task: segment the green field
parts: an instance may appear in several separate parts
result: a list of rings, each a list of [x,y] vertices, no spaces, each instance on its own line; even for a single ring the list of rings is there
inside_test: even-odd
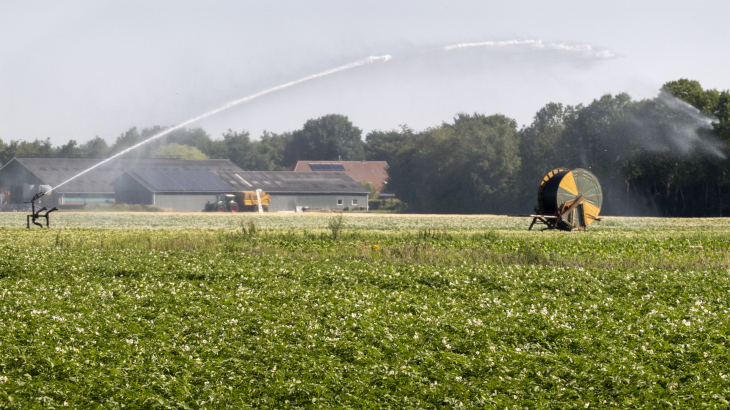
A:
[[[262,215],[247,213],[173,213],[169,212],[149,213],[120,212],[106,213],[72,212],[61,211],[51,214],[51,227],[56,228],[148,229],[238,229],[243,221],[253,220],[259,228],[281,230],[299,229],[316,230],[327,229],[327,224],[330,214],[305,213],[275,213]],[[435,215],[362,214],[363,213],[346,214],[344,228],[348,230],[401,231],[417,231],[426,229],[456,231],[514,230],[525,231],[531,221],[526,218],[511,218],[503,216]],[[709,230],[730,232],[730,218],[640,218],[606,217],[602,222],[590,226],[592,231],[626,229],[646,229],[674,231],[705,231]],[[0,227],[26,227],[26,213],[0,212]]]
[[[0,345],[0,408],[156,408],[635,408],[728,408],[730,397],[730,367],[728,309],[730,298],[730,221],[723,219],[608,218],[586,233],[526,232],[527,220],[492,217],[447,216],[345,215],[343,229],[334,240],[330,215],[107,214],[61,213],[52,216],[53,230],[23,230],[24,214],[0,214]]]

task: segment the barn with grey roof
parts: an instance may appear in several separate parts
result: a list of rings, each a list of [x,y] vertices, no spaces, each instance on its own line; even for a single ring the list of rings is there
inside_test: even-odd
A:
[[[155,170],[143,171],[128,170],[113,182],[118,203],[151,204],[165,208],[188,211],[204,210],[206,204],[214,202],[216,194],[261,190],[271,195],[271,203],[268,207],[269,212],[300,211],[304,209],[340,209],[367,208],[368,191],[359,184],[343,173],[320,174],[296,173],[281,171],[187,171],[171,172]]]
[[[126,170],[131,169],[142,172],[151,170],[173,172],[189,171],[222,172],[243,172],[240,168],[227,159],[188,160],[169,158],[135,159],[118,158],[102,164],[53,190],[50,200],[54,206],[79,205],[94,203],[110,203],[115,201],[115,191],[112,182],[121,176]],[[0,169],[0,188],[9,194],[4,202],[11,204],[20,204],[29,200],[37,192],[55,187],[97,164],[104,159],[72,158],[14,158]]]

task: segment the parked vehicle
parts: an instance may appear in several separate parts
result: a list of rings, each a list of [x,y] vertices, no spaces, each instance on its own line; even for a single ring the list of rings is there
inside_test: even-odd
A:
[[[268,207],[270,203],[271,196],[260,190],[255,191],[239,191],[234,194],[218,194],[216,202],[206,204],[205,212],[268,212]]]
[[[268,212],[268,207],[270,204],[271,196],[260,190],[255,191],[239,191],[235,193],[235,198],[241,207],[241,211],[248,212]]]
[[[216,203],[210,203],[206,204],[205,211],[210,212],[238,212],[239,208],[238,204],[235,200],[235,196],[232,194],[218,194]]]

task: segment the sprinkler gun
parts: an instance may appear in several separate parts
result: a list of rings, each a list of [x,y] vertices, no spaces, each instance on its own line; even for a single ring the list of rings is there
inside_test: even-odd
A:
[[[57,210],[56,206],[50,210],[47,210],[44,215],[39,214],[48,208],[44,207],[36,211],[35,208],[35,201],[39,199],[48,192],[39,192],[32,198],[30,202],[24,202],[27,203],[31,203],[32,209],[32,214],[27,215],[27,228],[30,229],[31,219],[33,224],[43,228],[43,224],[36,222],[36,220],[41,218],[45,218],[46,222],[46,228],[49,228],[49,214],[52,212]]]

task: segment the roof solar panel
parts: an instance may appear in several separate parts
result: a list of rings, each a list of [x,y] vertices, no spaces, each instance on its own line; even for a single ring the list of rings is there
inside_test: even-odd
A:
[[[321,164],[323,170],[326,171],[333,171],[335,170],[332,164],[328,163],[325,163]]]
[[[211,172],[202,170],[138,170],[134,173],[157,191],[190,191],[205,192],[230,191],[233,189],[217,176]]]
[[[310,169],[313,171],[322,171],[322,165],[318,163],[309,163]]]
[[[265,192],[286,193],[356,193],[360,194],[368,192],[362,186],[349,177],[343,172],[308,172],[245,171],[238,173],[254,186],[245,190],[263,189]],[[263,181],[275,182],[272,184],[265,185]]]
[[[345,171],[343,164],[339,163],[333,163],[332,166],[333,166],[335,171]]]

